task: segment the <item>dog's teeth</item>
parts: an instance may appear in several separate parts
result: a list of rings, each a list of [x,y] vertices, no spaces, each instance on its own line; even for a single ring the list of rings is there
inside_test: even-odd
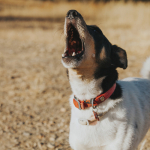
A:
[[[62,54],[62,58],[63,57],[66,55]]]
[[[75,56],[75,52],[73,52],[72,56]]]

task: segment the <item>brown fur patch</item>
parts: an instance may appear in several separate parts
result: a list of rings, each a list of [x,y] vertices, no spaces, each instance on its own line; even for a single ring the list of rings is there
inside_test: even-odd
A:
[[[105,47],[103,45],[103,47],[100,54],[100,59],[102,60],[106,58]]]
[[[75,77],[82,78],[80,79],[85,80],[89,81],[93,79],[93,76],[97,66],[95,59],[97,58],[93,57],[93,54],[95,54],[95,44],[93,39],[91,35],[90,35],[88,36],[87,36],[85,44],[85,57],[81,64],[80,65],[80,66],[74,69],[68,69],[69,71],[69,76],[70,80],[74,78]]]
[[[68,69],[69,73],[69,79],[71,80],[75,78],[79,78],[83,80],[89,81],[93,79],[93,77],[95,70],[96,65],[93,64],[93,65],[88,66],[88,64],[86,68],[83,68],[79,67],[81,68],[72,69]]]

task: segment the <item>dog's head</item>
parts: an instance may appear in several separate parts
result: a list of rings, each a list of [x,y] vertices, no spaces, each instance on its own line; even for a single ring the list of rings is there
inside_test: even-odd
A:
[[[127,56],[125,50],[115,45],[112,45],[107,39],[102,32],[97,26],[93,25],[87,25],[84,20],[80,13],[79,13],[75,10],[69,10],[65,18],[64,33],[66,37],[66,45],[65,50],[63,55],[62,53],[62,62],[65,67],[68,68],[76,69],[81,68],[85,68],[94,67],[95,69],[100,68],[108,68],[112,67],[115,68],[119,67],[125,69],[127,68]]]

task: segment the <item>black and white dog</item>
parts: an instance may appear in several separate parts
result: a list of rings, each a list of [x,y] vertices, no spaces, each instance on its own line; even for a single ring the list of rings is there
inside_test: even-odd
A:
[[[150,126],[150,80],[139,78],[128,78],[118,81],[118,74],[116,68],[119,67],[125,69],[127,68],[127,56],[125,50],[115,45],[112,45],[97,26],[93,25],[87,25],[80,13],[75,10],[69,10],[65,19],[64,33],[66,37],[66,46],[64,54],[62,54],[62,64],[67,68],[69,79],[73,93],[70,98],[71,110],[70,132],[69,141],[72,149],[77,150],[135,150],[146,134]],[[142,71],[144,75],[150,78],[150,58],[145,64],[145,66]]]

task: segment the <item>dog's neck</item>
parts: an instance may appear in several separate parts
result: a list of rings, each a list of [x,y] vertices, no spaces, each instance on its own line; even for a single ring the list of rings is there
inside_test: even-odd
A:
[[[102,93],[103,91],[103,89],[101,87],[102,82],[105,77],[102,77],[96,80],[91,76],[90,76],[86,70],[84,70],[84,74],[79,74],[80,70],[74,69],[68,69],[69,77],[70,82],[72,90],[75,96],[81,100],[84,100],[94,98],[98,95]]]
[[[109,90],[116,81],[118,77],[117,71],[115,70],[113,71],[114,73],[112,74],[108,73],[104,75],[100,74],[99,73],[99,77],[97,78],[94,77],[94,72],[95,68],[92,69],[94,70],[89,70],[89,68],[86,69],[80,68],[76,69],[68,69],[69,80],[71,85],[72,90],[74,94],[77,98],[81,100],[85,100],[89,99],[94,98],[99,95],[108,90]],[[93,74],[90,73],[93,72]],[[112,72],[112,70],[110,71]],[[113,76],[114,74],[114,78]]]

